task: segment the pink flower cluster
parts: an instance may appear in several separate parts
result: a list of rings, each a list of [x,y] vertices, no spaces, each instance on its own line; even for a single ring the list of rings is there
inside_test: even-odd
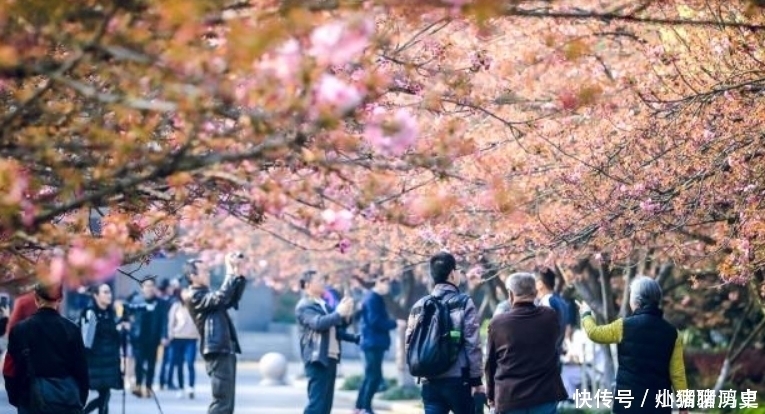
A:
[[[64,281],[70,274],[77,273],[83,274],[89,281],[102,281],[114,274],[122,263],[123,255],[119,250],[115,249],[110,250],[105,256],[99,257],[92,251],[83,247],[75,246],[70,249],[66,255],[62,254],[57,254],[51,259],[50,266],[50,277],[52,281],[59,282]]]
[[[378,107],[374,109],[370,119],[367,124],[364,133],[365,137],[375,150],[384,155],[391,156],[401,156],[415,143],[419,134],[419,128],[416,119],[412,116],[410,112],[402,108],[397,110],[390,120],[384,109]]]
[[[365,95],[362,91],[332,75],[324,74],[319,80],[315,87],[315,100],[318,108],[326,110],[336,116],[343,116],[361,104]]]
[[[354,217],[353,213],[345,209],[339,211],[335,211],[331,209],[326,209],[321,214],[322,220],[324,221],[326,229],[340,233],[348,232],[352,226]]]
[[[336,21],[317,28],[312,33],[310,37],[311,47],[308,53],[317,59],[320,64],[333,65],[343,65],[350,62],[363,52],[369,45],[375,30],[375,23],[370,19],[360,19],[355,21]]]

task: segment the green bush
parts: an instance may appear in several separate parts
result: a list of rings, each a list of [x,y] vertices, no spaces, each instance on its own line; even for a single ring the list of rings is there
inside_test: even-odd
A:
[[[346,377],[340,388],[341,390],[350,391],[355,391],[359,390],[363,381],[363,375],[352,375],[347,377]],[[396,386],[397,382],[395,379],[385,379],[385,383],[386,389],[390,389]]]
[[[415,400],[421,398],[421,392],[419,387],[415,386],[392,386],[380,395],[380,399],[392,401],[397,400]]]

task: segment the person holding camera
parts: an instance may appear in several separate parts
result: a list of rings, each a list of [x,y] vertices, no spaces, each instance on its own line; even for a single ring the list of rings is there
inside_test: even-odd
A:
[[[344,297],[334,309],[326,303],[322,296],[325,290],[326,278],[313,270],[303,273],[299,284],[306,294],[296,305],[296,316],[300,329],[300,342],[301,354],[305,367],[305,372],[308,379],[308,403],[303,414],[330,414],[333,401],[337,368],[341,355],[341,340],[359,344],[359,336],[347,333],[345,327],[349,324],[354,312],[354,301],[349,297]]]
[[[244,256],[240,253],[236,252],[227,255],[225,260],[226,276],[219,290],[210,290],[210,272],[208,267],[203,261],[195,259],[186,262],[185,276],[190,285],[189,289],[183,293],[182,298],[188,308],[201,337],[200,352],[206,364],[206,370],[211,380],[212,395],[213,399],[208,409],[208,414],[234,414],[236,379],[236,353],[242,353],[235,328],[227,311],[230,307],[237,307],[245,285],[245,279],[241,274],[240,268]]]

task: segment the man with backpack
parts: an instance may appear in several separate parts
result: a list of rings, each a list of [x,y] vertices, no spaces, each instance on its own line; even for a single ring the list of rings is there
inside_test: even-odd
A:
[[[450,253],[442,252],[433,256],[430,260],[430,273],[435,285],[430,295],[421,298],[413,307],[408,318],[406,336],[406,355],[410,373],[422,381],[422,396],[425,414],[474,414],[474,398],[485,395],[482,383],[482,366],[483,360],[476,306],[468,295],[460,293],[458,286],[461,280],[456,268],[456,259]]]

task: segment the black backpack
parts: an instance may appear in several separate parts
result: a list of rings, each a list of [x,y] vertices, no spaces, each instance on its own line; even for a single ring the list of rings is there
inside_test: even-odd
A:
[[[410,315],[417,318],[414,328],[406,339],[407,347],[406,358],[411,376],[422,378],[431,378],[442,374],[449,370],[457,360],[460,351],[464,345],[464,314],[462,321],[462,325],[459,330],[454,328],[450,314],[451,310],[459,308],[464,310],[468,296],[463,294],[455,294],[445,298],[441,296],[429,295],[425,297],[421,305],[412,308]]]

